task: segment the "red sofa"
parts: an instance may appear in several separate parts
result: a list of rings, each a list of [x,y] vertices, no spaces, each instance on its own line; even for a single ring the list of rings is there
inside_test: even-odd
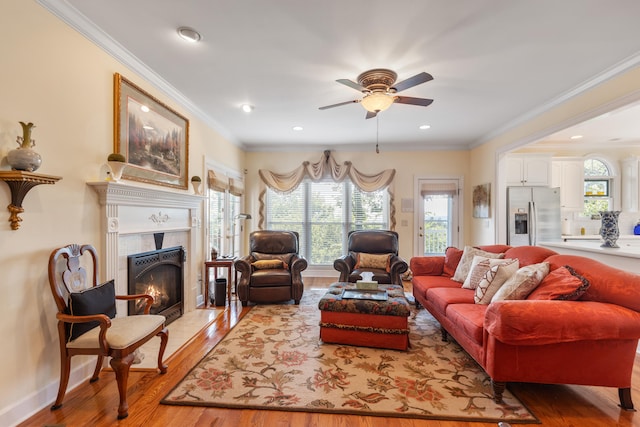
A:
[[[512,247],[504,245],[478,246],[487,252],[504,253],[504,258],[519,258],[520,267],[545,261],[549,263],[550,271],[568,265],[591,283],[585,293],[577,301],[543,300],[519,300],[497,301],[484,305],[474,303],[474,290],[461,288],[461,283],[451,280],[463,251],[450,247],[445,256],[429,256],[413,257],[410,261],[413,289],[416,305],[425,307],[442,325],[444,341],[450,335],[480,364],[490,377],[496,402],[502,401],[502,394],[507,382],[525,382],[551,384],[572,384],[615,387],[619,389],[620,406],[627,410],[634,410],[631,395],[631,377],[640,335],[640,276],[611,267],[585,257],[558,254],[548,249],[532,246]]]

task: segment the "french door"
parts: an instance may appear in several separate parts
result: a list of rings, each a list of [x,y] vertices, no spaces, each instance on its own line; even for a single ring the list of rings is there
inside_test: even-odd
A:
[[[415,203],[418,207],[415,212],[416,218],[416,255],[443,255],[448,246],[460,246],[460,224],[461,210],[460,195],[461,179],[437,179],[419,178],[416,187],[417,191]]]

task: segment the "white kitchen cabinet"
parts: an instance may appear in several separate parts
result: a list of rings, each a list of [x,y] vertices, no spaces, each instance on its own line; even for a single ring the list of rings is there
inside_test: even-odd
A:
[[[635,212],[639,211],[639,194],[640,190],[639,179],[639,165],[640,159],[635,156],[631,156],[620,161],[622,165],[621,178],[621,200],[622,210],[626,212],[628,211]]]
[[[551,155],[529,154],[515,154],[513,155],[508,155],[506,159],[506,176],[507,186],[550,186],[551,180]]]
[[[584,161],[581,159],[565,159],[555,158],[552,162],[552,174],[551,187],[560,187],[561,201],[561,207],[567,209],[579,211],[583,211],[584,175]]]

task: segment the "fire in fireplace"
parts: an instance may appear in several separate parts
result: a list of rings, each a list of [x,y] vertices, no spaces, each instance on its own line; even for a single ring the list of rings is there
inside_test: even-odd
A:
[[[165,316],[168,324],[180,317],[183,313],[183,289],[184,277],[183,268],[185,253],[183,247],[171,247],[173,248],[161,249],[128,256],[128,294],[149,294],[155,298],[151,308],[151,314],[160,314]],[[128,315],[142,314],[144,310],[144,300],[128,302]]]

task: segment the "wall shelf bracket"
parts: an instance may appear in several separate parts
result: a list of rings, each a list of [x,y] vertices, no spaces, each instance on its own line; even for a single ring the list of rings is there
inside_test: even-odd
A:
[[[20,226],[22,219],[18,216],[25,211],[22,205],[23,199],[30,190],[37,185],[44,184],[55,184],[61,177],[39,174],[23,171],[15,171],[0,171],[0,180],[6,182],[10,189],[11,193],[11,204],[8,205],[8,210],[10,214],[9,220],[12,230],[17,230]]]

